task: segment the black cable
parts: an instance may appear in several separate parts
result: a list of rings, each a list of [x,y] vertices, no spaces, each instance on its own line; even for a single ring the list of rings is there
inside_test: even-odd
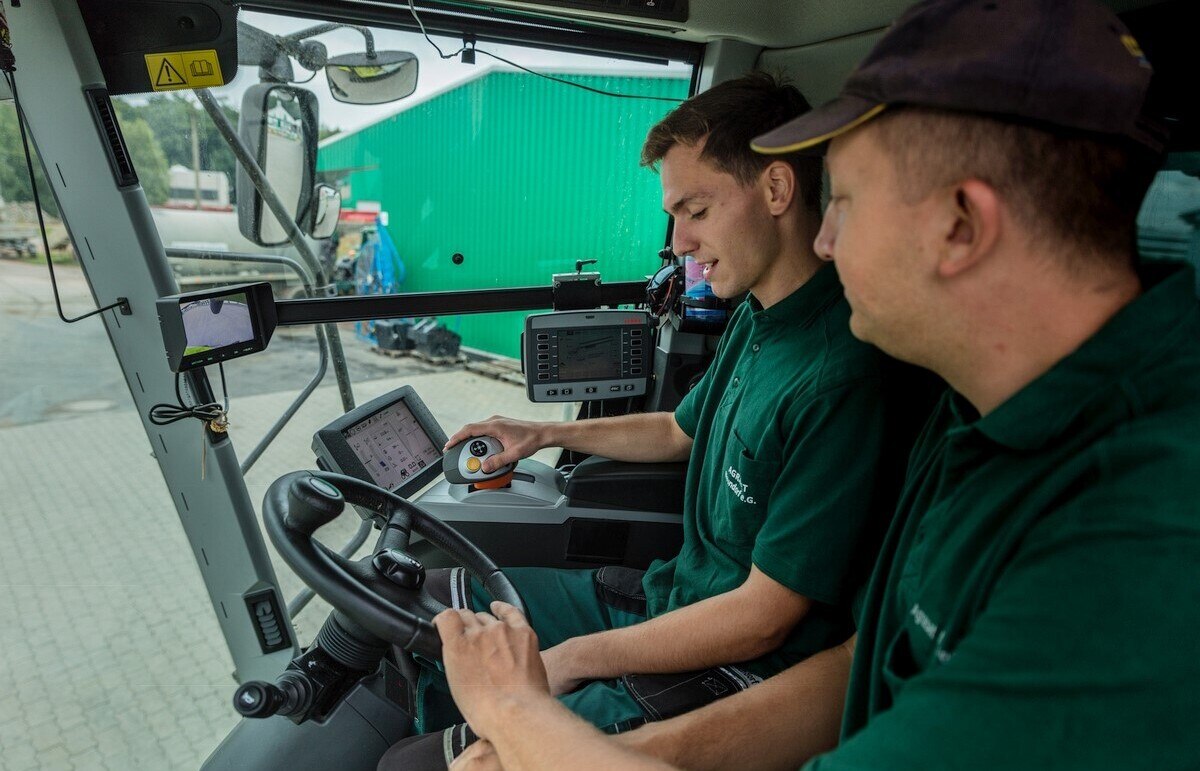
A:
[[[409,0],[409,6],[410,12],[420,29],[422,34],[425,38],[436,51],[441,59],[451,59],[459,55],[466,49],[465,45],[456,51],[450,54],[445,54],[429,35],[415,8],[413,0]]]
[[[218,364],[221,381],[223,404],[215,402],[189,406],[184,403],[181,387],[182,373],[176,373],[174,382],[177,404],[159,403],[150,408],[149,420],[155,425],[165,425],[191,418],[202,420],[214,430],[223,432],[226,425],[229,403],[223,364]]]
[[[51,251],[44,219],[26,131],[26,120],[19,101],[15,79],[11,72],[5,71],[4,76],[12,94],[18,120],[18,124],[32,191],[34,206],[38,221],[58,315],[63,322],[71,324],[114,308],[121,308],[124,315],[129,313],[127,298],[122,297],[113,303],[74,318],[67,318],[63,312],[51,255]]]
[[[682,103],[683,99],[676,98],[631,94],[625,94],[603,90],[535,71],[472,44],[469,49],[465,44],[455,51],[449,54],[444,53],[429,35],[415,8],[414,0],[409,0],[408,4],[411,14],[418,25],[423,36],[437,52],[441,59],[451,59],[468,50],[488,56],[524,72],[555,82],[598,94],[617,98],[642,99],[675,103]]]

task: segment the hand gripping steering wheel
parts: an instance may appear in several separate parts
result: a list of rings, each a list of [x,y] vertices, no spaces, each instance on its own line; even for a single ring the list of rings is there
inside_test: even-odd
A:
[[[414,531],[466,569],[493,598],[513,605],[523,613],[527,611],[513,584],[480,549],[456,530],[410,502],[375,485],[353,477],[328,472],[297,471],[277,479],[268,490],[262,507],[267,534],[286,563],[322,598],[376,636],[429,659],[441,660],[441,639],[430,620],[447,607],[432,597],[424,587],[424,567],[406,553]],[[348,560],[314,540],[315,530],[339,517],[348,502],[374,512],[384,531],[374,554],[355,561]]]

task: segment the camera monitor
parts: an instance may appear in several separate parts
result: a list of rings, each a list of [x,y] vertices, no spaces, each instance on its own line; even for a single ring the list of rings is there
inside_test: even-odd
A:
[[[264,350],[275,327],[275,309],[270,285],[265,282],[167,296],[156,301],[169,364],[173,371],[180,372]]]
[[[403,497],[413,495],[441,473],[442,450],[447,438],[440,426],[411,387],[404,386],[354,409],[316,432],[312,446],[320,467],[371,482]]]
[[[593,310],[538,314],[527,317],[522,348],[522,361],[527,383],[528,398],[535,402],[568,402],[641,396],[647,392],[653,347],[650,316],[643,311]]]

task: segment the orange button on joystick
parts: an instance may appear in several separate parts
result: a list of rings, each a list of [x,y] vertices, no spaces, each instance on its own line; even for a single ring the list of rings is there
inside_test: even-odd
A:
[[[498,489],[506,488],[512,483],[514,476],[513,472],[509,472],[501,476],[493,479],[473,483],[473,488],[477,490]]]
[[[481,463],[479,459],[475,457],[470,457],[465,461],[465,465],[468,471],[472,473],[475,473],[479,471],[481,467]]]

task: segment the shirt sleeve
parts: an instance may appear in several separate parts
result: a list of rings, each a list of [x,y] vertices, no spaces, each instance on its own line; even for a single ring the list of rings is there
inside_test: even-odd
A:
[[[674,413],[674,418],[681,429],[690,437],[694,439],[698,428],[701,409],[711,388],[712,375],[714,367],[710,365],[699,383],[684,396]]]
[[[956,646],[942,654],[943,661],[915,675],[902,637],[889,644],[880,671],[871,674],[894,683],[895,701],[831,753],[811,761],[804,771],[1042,768],[1066,769],[1131,768],[1181,769],[1194,767],[1200,751],[1194,716],[1200,715],[1200,654],[1195,639],[1200,623],[1200,586],[1194,571],[1200,560],[1200,538],[1195,527],[1152,528],[1138,517],[1162,502],[1132,499],[1107,489],[1097,491],[1030,531],[986,598],[986,605]]]
[[[878,483],[883,463],[905,463],[905,456],[888,457],[885,402],[880,395],[880,380],[873,376],[865,376],[829,389],[806,402],[791,422],[790,432],[784,440],[782,466],[770,493],[767,515],[755,541],[751,560],[761,571],[784,586],[815,601],[832,604],[851,600],[869,568],[883,527],[890,518],[894,504],[893,494],[883,495]]]

